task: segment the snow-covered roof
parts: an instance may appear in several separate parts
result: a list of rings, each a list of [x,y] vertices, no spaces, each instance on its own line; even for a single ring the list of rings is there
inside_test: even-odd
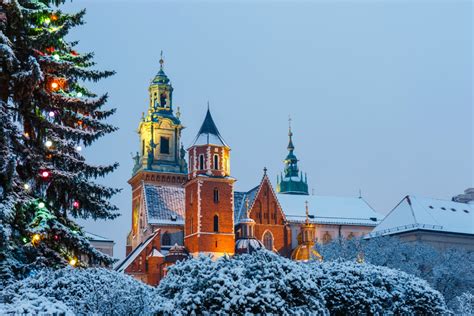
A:
[[[469,234],[474,234],[474,205],[444,200],[411,196],[406,196],[385,218],[371,233],[370,236],[390,235],[402,232],[417,230],[427,230],[443,232]]]
[[[242,218],[244,218],[246,214],[246,202],[245,202],[248,197],[249,201],[249,209],[251,209],[257,194],[258,190],[260,186],[257,186],[247,192],[243,192],[235,191],[234,194],[234,224],[238,224]]]
[[[224,140],[220,134],[214,122],[208,108],[205,118],[201,127],[193,143],[193,146],[208,145],[213,145],[229,147]]]
[[[311,222],[318,224],[323,224],[375,226],[379,223],[384,216],[374,211],[363,198],[355,197],[338,197],[307,195],[301,195],[279,194],[278,199],[288,221],[291,222],[302,222],[306,219],[305,210],[305,202],[308,201],[309,211],[312,218],[310,218]]]
[[[144,241],[140,244],[114,269],[119,272],[124,272],[125,270],[137,257],[147,246],[156,236],[156,235],[160,233],[159,229],[152,234]]]
[[[86,238],[92,241],[109,242],[113,242],[113,240],[107,238],[99,235],[88,232],[85,232],[85,234]]]
[[[180,187],[172,187],[144,184],[143,186],[145,201],[145,206],[148,222],[150,224],[161,224],[180,225],[184,225],[185,210],[184,195],[184,188]]]

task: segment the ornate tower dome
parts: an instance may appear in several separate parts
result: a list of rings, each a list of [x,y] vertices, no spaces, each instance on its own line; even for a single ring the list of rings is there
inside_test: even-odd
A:
[[[314,248],[315,244],[314,239],[316,229],[314,224],[309,221],[309,215],[308,202],[306,202],[306,218],[305,223],[301,225],[301,242],[293,251],[291,257],[293,260],[300,261],[318,260],[322,260],[321,256]]]
[[[308,189],[307,178],[306,174],[303,178],[303,173],[299,171],[297,163],[298,163],[298,160],[294,153],[295,146],[294,148],[292,137],[293,135],[291,128],[291,119],[289,119],[289,142],[287,147],[288,151],[288,154],[284,161],[285,165],[284,174],[277,178],[277,184],[276,189],[278,193],[283,194],[308,195]]]
[[[254,231],[254,227],[256,223],[254,220],[250,218],[249,213],[249,201],[247,197],[246,202],[246,217],[240,220],[241,230],[241,237],[236,240],[235,247],[235,254],[251,253],[259,249],[263,249],[265,248],[261,241],[255,238]]]

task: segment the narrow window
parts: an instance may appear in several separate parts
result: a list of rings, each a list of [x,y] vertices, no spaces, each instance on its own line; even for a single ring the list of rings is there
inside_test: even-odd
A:
[[[169,138],[165,137],[160,137],[160,153],[163,154],[168,154],[170,153],[169,142]]]
[[[219,192],[217,188],[214,188],[214,203],[218,203],[219,201]]]
[[[142,156],[144,156],[145,150],[145,140],[142,140]]]
[[[202,170],[204,169],[204,155],[201,154],[199,157],[199,169]]]
[[[218,232],[219,230],[219,220],[218,215],[215,215],[214,218],[213,226],[214,226],[213,228],[214,232]]]
[[[219,168],[219,159],[218,155],[214,155],[214,169],[218,170]]]

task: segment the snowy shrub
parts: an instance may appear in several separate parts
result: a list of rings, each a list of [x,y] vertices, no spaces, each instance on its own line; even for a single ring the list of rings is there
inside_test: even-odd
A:
[[[318,251],[324,256],[324,261],[345,260],[354,261],[359,253],[363,253],[364,259],[366,263],[397,269],[416,276],[427,281],[432,287],[441,292],[449,306],[455,298],[463,293],[468,292],[474,293],[474,253],[459,249],[450,249],[441,251],[429,245],[421,243],[408,243],[394,237],[379,237],[368,240],[358,239],[347,240],[339,239],[325,245],[318,245]]]
[[[313,263],[307,264],[310,274],[319,287],[322,295],[331,314],[341,315],[378,314],[404,314],[408,315],[419,314],[423,315],[447,313],[447,309],[442,295],[437,291],[432,289],[426,281],[420,279],[399,271],[364,263],[363,264],[347,261],[334,261],[336,262]]]
[[[54,299],[46,298],[48,297],[39,296],[33,292],[28,292],[21,296],[15,296],[9,304],[0,304],[0,315],[44,315],[60,315],[71,316],[75,314],[63,303]]]
[[[155,289],[135,280],[129,276],[109,270],[100,268],[80,269],[65,268],[58,270],[43,270],[36,275],[15,283],[7,287],[1,292],[0,301],[6,304],[6,308],[14,308],[17,303],[36,305],[40,308],[55,308],[61,311],[66,306],[73,313],[77,315],[103,314],[110,315],[141,315],[150,313],[148,309],[152,302],[156,301]],[[50,302],[46,301],[44,306],[35,301],[42,301],[41,297],[47,298]]]
[[[274,254],[263,250],[250,255],[243,255],[232,258],[222,257],[215,261],[203,256],[179,263],[171,267],[167,275],[158,287],[158,294],[165,298],[157,307],[157,314],[244,314],[248,313],[255,314],[327,314],[324,302],[314,281],[308,276],[307,271],[303,266]]]
[[[474,294],[472,293],[466,292],[457,297],[453,300],[452,309],[452,310],[455,315],[466,316],[473,316],[474,314]]]

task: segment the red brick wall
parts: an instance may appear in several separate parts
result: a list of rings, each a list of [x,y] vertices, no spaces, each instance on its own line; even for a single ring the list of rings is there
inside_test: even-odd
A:
[[[255,237],[263,242],[263,235],[268,229],[272,233],[274,240],[274,246],[281,255],[288,256],[291,254],[291,231],[285,223],[285,219],[284,214],[280,207],[275,194],[267,177],[265,176],[262,182],[258,194],[255,199],[250,212],[250,216],[257,223],[255,226]]]

